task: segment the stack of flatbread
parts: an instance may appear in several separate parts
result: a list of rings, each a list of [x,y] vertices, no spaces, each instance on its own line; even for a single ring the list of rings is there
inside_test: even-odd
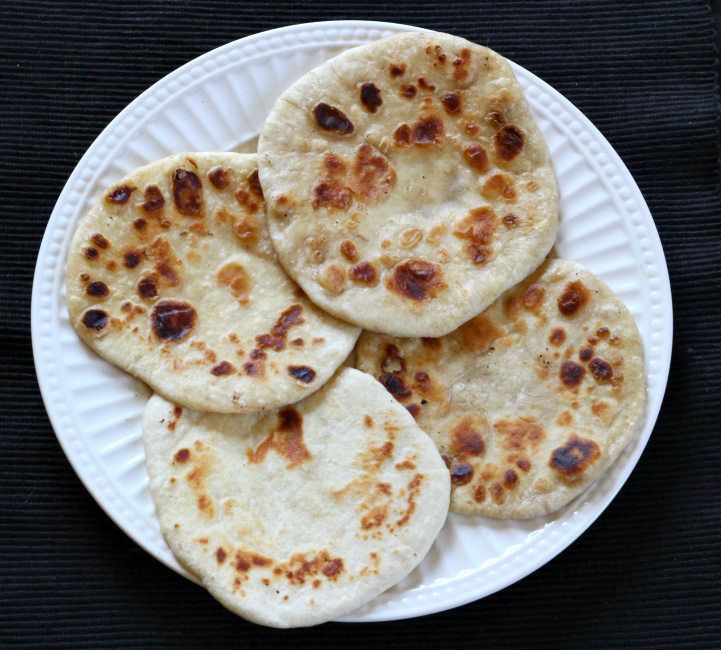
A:
[[[276,627],[311,625],[348,613],[402,579],[423,559],[451,510],[478,517],[525,518],[548,514],[564,506],[607,470],[632,437],[644,410],[645,390],[641,342],[633,317],[607,286],[577,263],[549,258],[558,223],[558,190],[548,150],[507,62],[492,50],[446,34],[406,33],[347,51],[303,76],[277,100],[261,131],[257,154],[182,153],[140,168],[110,188],[77,228],[69,253],[66,296],[71,320],[82,340],[103,358],[146,382],[156,393],[147,404],[142,428],[151,490],[165,539],[180,562],[224,605],[249,620]]]

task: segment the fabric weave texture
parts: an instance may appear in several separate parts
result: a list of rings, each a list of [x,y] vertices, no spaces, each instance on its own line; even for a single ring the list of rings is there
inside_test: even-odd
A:
[[[11,0],[0,9],[0,169],[0,334],[2,358],[0,432],[0,648],[116,648],[243,647],[286,648],[384,647],[591,648],[721,648],[721,473],[719,324],[721,285],[718,40],[709,3],[698,0],[524,0],[476,2],[231,2],[206,0],[168,2]],[[666,399],[650,443],[630,479],[609,508],[579,540],[533,575],[497,594],[464,607],[415,620],[371,625],[328,624],[320,628],[279,632],[248,624],[227,612],[206,593],[151,558],[114,525],[85,490],[63,454],[46,417],[36,381],[30,341],[30,298],[35,259],[49,214],[75,163],[109,121],[140,92],[181,64],[217,46],[252,33],[293,23],[350,18],[402,22],[453,33],[493,48],[540,76],[576,104],[605,135],[626,163],[647,200],[663,242],[674,294],[675,342]]]

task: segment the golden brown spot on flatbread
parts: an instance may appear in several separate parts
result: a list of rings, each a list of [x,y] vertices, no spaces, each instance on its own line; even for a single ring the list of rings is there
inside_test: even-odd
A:
[[[488,349],[494,340],[502,336],[505,332],[498,327],[485,315],[482,314],[472,319],[460,327],[458,331],[462,342],[466,349],[473,351],[484,351]]]
[[[86,294],[89,296],[100,299],[105,299],[109,294],[109,290],[106,284],[101,281],[96,280],[89,283],[86,287]]]
[[[443,122],[439,116],[433,115],[428,115],[421,118],[412,125],[411,132],[411,141],[416,145],[423,146],[440,143],[443,135]]]
[[[475,265],[483,265],[493,251],[490,245],[496,226],[496,215],[494,211],[486,206],[472,210],[455,225],[453,232],[456,237],[470,241],[467,251]]]
[[[586,361],[590,360],[593,355],[593,349],[584,345],[579,351],[579,359],[582,361]]]
[[[221,166],[213,166],[208,173],[208,178],[213,186],[218,189],[225,189],[229,184],[230,180],[228,171]]]
[[[480,127],[475,123],[471,121],[463,120],[459,120],[459,125],[467,134],[472,136],[476,135],[480,131]]]
[[[392,373],[383,373],[377,378],[390,394],[394,396],[398,401],[402,401],[411,396],[411,392],[406,385],[403,379],[397,375]]]
[[[362,284],[368,286],[376,286],[378,283],[379,275],[374,265],[371,262],[363,261],[358,264],[350,268],[348,274],[352,281],[358,284]]]
[[[585,374],[585,369],[580,365],[572,361],[565,361],[561,365],[559,375],[562,382],[566,387],[572,388],[578,386],[582,381]]]
[[[416,96],[417,92],[415,85],[411,84],[404,84],[399,87],[399,92],[401,96],[407,99],[412,99]]]
[[[203,209],[202,183],[195,172],[183,169],[179,169],[174,172],[172,181],[174,202],[179,212],[186,216],[195,217],[202,217]]]
[[[144,254],[142,249],[135,249],[131,248],[124,251],[123,254],[123,263],[126,268],[132,269],[139,265]]]
[[[590,298],[590,292],[581,281],[576,280],[567,284],[564,289],[564,291],[558,300],[558,308],[561,314],[567,317],[572,317],[587,304]]]
[[[315,210],[321,207],[337,210],[347,210],[350,206],[352,202],[352,194],[349,188],[336,181],[324,181],[316,185],[313,189],[313,198],[312,205]]]
[[[363,419],[364,423],[364,425],[368,428],[372,428],[373,424],[373,420],[371,416],[366,414]]]
[[[502,112],[498,111],[489,111],[485,116],[485,121],[491,126],[499,130],[506,122],[505,118]]]
[[[142,239],[146,233],[148,225],[147,221],[143,218],[138,218],[133,221],[133,228],[137,231],[139,235]]]
[[[476,426],[474,426],[474,421],[471,417],[466,417],[461,419],[451,431],[451,442],[452,450],[458,454],[479,455],[483,453],[485,449],[485,442],[481,434]]]
[[[467,484],[472,480],[474,472],[472,465],[464,462],[460,462],[456,463],[454,462],[449,469],[452,483],[453,486],[459,486]]]
[[[406,459],[401,462],[395,464],[395,468],[399,470],[412,470],[416,469],[416,465],[410,459]]]
[[[502,217],[502,221],[504,225],[507,229],[512,229],[516,228],[519,224],[519,219],[516,215],[512,214],[508,214]]]
[[[243,215],[237,219],[233,226],[233,232],[240,243],[247,247],[251,246],[256,243],[259,237],[258,234],[258,227],[256,219],[251,215]]]
[[[235,368],[230,362],[226,361],[221,361],[220,363],[212,367],[210,371],[212,375],[219,377],[223,376],[227,376],[235,372]]]
[[[289,375],[305,384],[311,383],[315,379],[316,371],[308,366],[301,366],[289,365],[287,369]]]
[[[236,201],[248,212],[252,214],[258,211],[262,202],[262,198],[260,198],[251,190],[243,188],[239,188],[235,194]]]
[[[415,418],[417,417],[420,412],[420,405],[415,403],[405,405],[406,410]]]
[[[423,238],[423,231],[417,228],[411,228],[403,231],[400,236],[399,241],[399,245],[401,248],[408,249],[412,248]]]
[[[582,438],[573,433],[566,441],[564,445],[553,450],[549,462],[549,466],[564,478],[573,478],[582,472],[599,458],[601,454],[599,447],[594,441]]]
[[[356,262],[358,259],[358,252],[357,248],[353,242],[348,240],[343,240],[340,245],[340,251],[344,258],[350,262]]]
[[[91,236],[91,241],[97,248],[105,250],[110,248],[110,243],[104,236],[99,233],[96,233]]]
[[[198,497],[197,502],[197,506],[203,515],[207,517],[213,517],[215,514],[215,509],[212,498],[208,495],[205,494]]]
[[[407,503],[406,510],[402,517],[396,521],[396,526],[400,527],[406,524],[410,519],[416,508],[416,499],[420,492],[420,487],[425,477],[421,474],[415,474],[411,481],[407,484]]]
[[[161,190],[157,185],[148,185],[144,191],[144,196],[143,209],[147,212],[155,212],[161,210],[165,204],[165,199]],[[145,226],[139,227],[137,223],[133,223],[138,230],[142,230]],[[139,222],[144,220],[135,220]]]
[[[219,285],[228,287],[230,292],[240,303],[244,305],[248,304],[251,285],[250,275],[246,271],[243,266],[235,262],[230,262],[223,266],[216,274],[216,279]]]
[[[526,309],[537,314],[542,306],[545,293],[545,289],[542,284],[533,283],[525,289],[522,295],[523,304]]]
[[[612,379],[613,373],[612,366],[606,361],[595,356],[590,362],[589,366],[591,373],[597,382],[608,382]]]
[[[341,557],[332,558],[327,551],[323,550],[315,555],[298,554],[294,554],[287,563],[279,566],[280,572],[273,571],[277,575],[283,574],[290,583],[296,585],[303,585],[307,579],[317,576],[324,576],[327,580],[335,582],[344,570],[344,563]]]
[[[523,453],[529,448],[536,450],[545,437],[545,431],[541,426],[520,418],[513,419],[504,419],[496,421],[493,426],[499,437],[499,444],[504,449],[516,453]]]
[[[402,124],[395,130],[393,135],[396,146],[400,147],[409,146],[411,143],[411,129],[409,125],[404,123]]]
[[[253,567],[264,567],[272,564],[274,560],[261,554],[240,549],[234,553],[234,566],[237,572],[245,573]]]
[[[441,267],[436,264],[420,259],[413,259],[397,265],[394,269],[387,283],[387,288],[403,297],[415,301],[420,302],[433,297],[446,288]]]
[[[597,402],[593,402],[591,406],[592,413],[601,419],[605,419],[610,409],[609,404],[603,401],[599,401]]]
[[[418,86],[422,89],[431,92],[435,90],[435,85],[429,82],[423,77],[419,77],[417,80]]]
[[[481,190],[482,196],[490,201],[497,200],[502,200],[506,202],[513,202],[517,199],[517,194],[514,183],[512,178],[506,174],[502,173],[496,173],[486,180]]]
[[[573,423],[573,418],[570,412],[565,410],[557,417],[556,422],[559,426],[569,426]]]
[[[550,344],[557,346],[562,344],[566,339],[566,332],[564,328],[560,327],[556,327],[552,329],[548,339]]]
[[[91,260],[97,259],[99,255],[98,251],[94,248],[92,247],[88,247],[83,250],[83,255],[86,259]]]
[[[509,468],[504,473],[503,480],[503,484],[506,489],[513,489],[517,486],[518,482],[518,475],[514,470]]]
[[[419,371],[414,374],[414,386],[420,393],[425,394],[432,392],[432,384],[431,379],[427,372]]]
[[[174,456],[174,462],[180,463],[184,463],[188,461],[191,455],[190,449],[185,448],[181,448],[183,449],[178,450]]]
[[[284,311],[279,317],[269,333],[256,336],[256,341],[259,349],[270,348],[276,351],[280,351],[284,349],[288,332],[291,328],[305,323],[305,319],[302,317],[303,309],[302,305],[294,304]]]
[[[486,497],[486,489],[484,485],[480,484],[474,487],[473,494],[473,498],[478,504],[484,501]]]
[[[267,454],[271,449],[288,460],[287,468],[293,468],[309,460],[312,456],[304,444],[303,435],[303,420],[301,414],[291,405],[280,410],[277,415],[278,421],[276,427],[260,445],[254,449],[247,449],[248,462],[255,463],[263,462]]]
[[[335,178],[344,175],[347,170],[347,166],[344,160],[338,155],[332,152],[326,152],[323,157],[323,168],[328,178]]]
[[[360,93],[360,100],[364,107],[371,113],[375,113],[383,103],[383,102],[380,90],[373,82],[365,82],[360,85],[359,91]]]
[[[335,264],[330,264],[322,269],[320,273],[320,284],[329,291],[337,295],[343,292],[345,284],[345,272],[342,267]]]
[[[525,472],[529,471],[531,467],[531,462],[526,459],[518,459],[516,462],[516,466],[520,469]]]
[[[323,102],[316,104],[312,111],[316,123],[321,129],[341,136],[353,133],[354,127],[352,123],[345,113],[338,108]]]
[[[185,340],[193,330],[196,318],[196,312],[192,305],[186,302],[173,300],[162,300],[154,306],[151,317],[152,327],[155,334],[161,340],[172,342],[179,342]]]
[[[138,293],[143,299],[151,301],[157,297],[158,293],[158,286],[159,278],[154,272],[145,276],[141,277],[138,283]]]
[[[596,330],[596,334],[599,338],[604,339],[609,337],[610,335],[610,331],[608,327],[602,326]]]
[[[491,495],[493,501],[499,504],[503,503],[505,500],[505,493],[503,487],[499,483],[495,482],[488,485],[488,491]]]
[[[154,266],[162,283],[166,286],[173,287],[179,287],[182,283],[180,268],[181,262],[177,256],[168,240],[163,237],[158,237],[149,245],[155,261]]]
[[[460,53],[459,57],[452,61],[453,71],[453,78],[459,81],[465,80],[467,78],[470,66],[471,58],[471,52],[468,48],[463,48]]]
[[[123,205],[127,203],[131,195],[135,190],[137,188],[127,185],[120,185],[112,189],[105,197],[106,201],[118,205]]]
[[[436,350],[440,349],[442,344],[442,339],[438,338],[430,337],[422,337],[421,340],[423,346]]]
[[[377,201],[385,197],[396,182],[396,173],[389,160],[381,153],[375,150],[371,145],[364,143],[358,147],[352,169],[352,173],[349,185],[351,190],[362,199],[368,202]]]
[[[262,186],[259,179],[259,171],[257,168],[250,172],[250,173],[246,179],[246,182],[251,192],[252,193],[262,200],[264,200],[264,195],[263,191]]]
[[[405,73],[406,69],[406,63],[390,63],[389,66],[389,72],[390,76],[395,77],[401,76]]]
[[[218,547],[215,552],[216,560],[218,564],[223,564],[227,556],[227,554],[224,548],[222,547]]]
[[[446,112],[450,115],[458,115],[462,110],[461,94],[456,91],[446,91],[441,96],[441,101]]]
[[[360,522],[362,530],[367,530],[371,528],[378,527],[382,524],[386,517],[387,513],[387,505],[383,504],[375,507],[370,510],[361,518]]]
[[[468,143],[463,145],[462,152],[464,159],[468,165],[480,173],[486,173],[489,168],[489,160],[485,149],[479,143]]]
[[[519,128],[511,124],[505,124],[494,137],[494,145],[496,156],[500,161],[507,162],[511,161],[519,155],[524,145],[524,134]]]

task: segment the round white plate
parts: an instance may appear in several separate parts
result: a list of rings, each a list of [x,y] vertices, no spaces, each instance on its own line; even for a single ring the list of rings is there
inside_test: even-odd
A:
[[[116,117],[86,152],[70,177],[49,220],[37,260],[32,299],[32,339],[38,379],[50,420],[66,455],[91,494],[125,532],[155,557],[186,577],[163,540],[149,493],[141,436],[141,416],[148,393],[144,385],[89,352],[75,335],[66,313],[64,271],[67,248],[77,222],[106,188],[136,167],[179,151],[236,150],[255,136],[276,97],[298,77],[344,49],[415,27],[384,23],[345,21],[297,25],[254,35],[216,49],[179,68],[146,91]],[[552,516],[526,521],[501,521],[452,515],[421,566],[400,583],[342,621],[375,621],[405,618],[444,610],[489,595],[536,570],[576,539],[600,514],[625,482],[646,444],[658,414],[667,381],[672,341],[672,309],[669,281],[663,252],[651,215],[634,180],[611,146],[581,112],[551,87],[516,64],[514,69],[551,151],[561,190],[561,220],[556,249],[560,256],[583,263],[610,285],[632,311],[642,334],[649,390],[647,411],[642,429],[609,472],[571,504]]]

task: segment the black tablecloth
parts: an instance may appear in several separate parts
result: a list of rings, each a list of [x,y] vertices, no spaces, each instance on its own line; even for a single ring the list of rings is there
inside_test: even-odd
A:
[[[710,4],[696,0],[637,1],[397,2],[390,3],[238,2],[32,2],[25,0],[0,5],[0,220],[0,321],[3,363],[0,453],[0,646],[10,648],[183,647],[357,647],[372,645],[406,649],[421,646],[511,648],[721,648],[719,362],[719,168],[717,56]],[[676,340],[667,397],[653,436],[636,470],[612,505],[576,543],[535,574],[491,597],[455,610],[410,621],[369,625],[330,624],[314,629],[279,632],[248,624],[228,613],[207,594],[152,559],[113,524],[84,489],[62,453],[46,417],[36,383],[29,334],[29,307],[35,258],[48,216],[69,174],[98,133],[135,96],[177,66],[221,44],[255,32],[292,23],[341,18],[377,19],[410,23],[457,34],[492,47],[547,80],[583,110],[621,154],[649,203],[665,248],[673,289]]]

